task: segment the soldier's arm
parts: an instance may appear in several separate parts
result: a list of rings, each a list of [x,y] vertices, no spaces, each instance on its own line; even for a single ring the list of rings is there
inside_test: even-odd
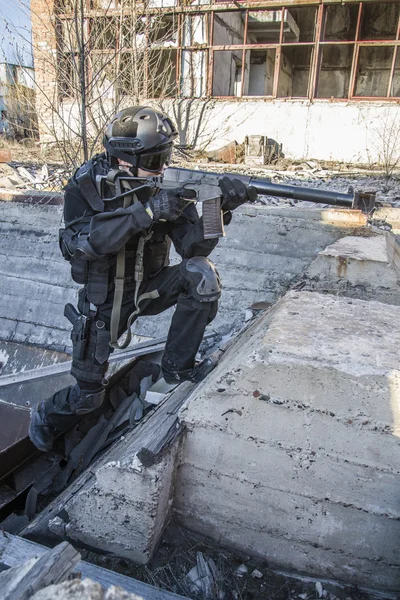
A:
[[[93,216],[90,223],[89,232],[89,241],[95,252],[102,255],[116,253],[121,249],[131,236],[149,227],[152,223],[152,219],[146,211],[144,206],[139,202],[127,208],[119,208],[112,212],[99,213]]]
[[[185,209],[181,217],[172,223],[169,235],[178,254],[183,258],[190,258],[196,256],[208,256],[216,246],[218,242],[218,238],[204,239],[203,222],[202,218],[198,214],[194,204],[190,203]],[[224,224],[229,224],[231,215],[227,213],[224,217]]]

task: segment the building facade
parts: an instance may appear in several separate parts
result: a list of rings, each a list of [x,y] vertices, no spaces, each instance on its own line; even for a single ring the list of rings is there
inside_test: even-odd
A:
[[[212,148],[234,139],[241,143],[245,136],[258,134],[273,138],[281,145],[286,156],[377,163],[384,144],[400,143],[400,133],[396,124],[400,122],[400,2],[291,0],[287,2],[224,1],[148,0],[145,4],[134,0],[65,0],[56,4],[51,0],[31,0],[37,78],[44,95],[72,118],[82,116],[82,102],[101,103],[109,108],[144,100],[163,105],[173,114],[181,131],[181,142]],[[43,121],[49,123],[48,103],[39,101],[38,107]]]

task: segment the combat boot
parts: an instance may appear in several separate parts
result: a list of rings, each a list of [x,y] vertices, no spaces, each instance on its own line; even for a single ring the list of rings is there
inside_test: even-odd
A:
[[[170,384],[179,383],[185,381],[190,381],[194,383],[198,383],[201,381],[213,370],[217,363],[217,359],[213,355],[202,360],[190,369],[183,370],[179,370],[176,364],[167,359],[163,359],[161,365],[162,373],[166,383]]]
[[[32,410],[29,431],[29,437],[34,445],[41,451],[46,452],[50,450],[53,446],[55,437],[57,433],[64,433],[70,428],[79,420],[80,416],[90,412],[101,406],[105,396],[105,389],[103,386],[95,390],[82,390],[78,384],[65,388],[55,393],[52,397],[41,402]]]

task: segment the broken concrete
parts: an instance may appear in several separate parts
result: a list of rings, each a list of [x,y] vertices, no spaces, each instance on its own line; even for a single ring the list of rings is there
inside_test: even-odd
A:
[[[398,537],[400,533],[398,499],[399,490],[400,376],[398,350],[400,342],[400,307],[305,292],[289,292],[270,313],[259,320],[235,345],[186,406],[182,414],[187,430],[175,497],[175,510],[180,523],[247,554],[256,555],[279,567],[384,589],[398,589],[400,584]]]
[[[160,406],[151,417],[143,420],[139,425],[116,442],[91,466],[90,471],[85,471],[23,531],[22,535],[31,539],[52,541],[65,539],[144,564],[150,560],[159,542],[164,529],[170,518],[180,443],[170,444],[181,431],[177,416],[179,410],[193,384],[186,383],[180,386],[176,393]]]
[[[390,304],[400,305],[399,278],[388,256],[386,235],[382,234],[366,238],[355,236],[344,237],[320,252],[317,257],[306,270],[303,279],[306,283],[306,288],[310,290],[337,293],[351,297],[375,300]]]

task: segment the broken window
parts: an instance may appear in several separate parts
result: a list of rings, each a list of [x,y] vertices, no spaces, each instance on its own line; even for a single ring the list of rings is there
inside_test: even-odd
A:
[[[121,28],[120,41],[121,48],[133,48],[137,49],[145,46],[145,17],[135,19],[129,16],[125,16],[122,20],[121,24]]]
[[[349,4],[332,5],[325,6],[325,16],[323,29],[321,37],[322,41],[354,41],[355,39],[359,9],[359,4]]]
[[[114,96],[116,83],[118,79],[116,76],[116,60],[115,53],[97,53],[92,52],[88,61],[90,72],[90,84],[88,87],[89,96],[93,98],[103,97],[106,98],[113,98]]]
[[[319,98],[347,98],[349,92],[350,78],[354,48],[354,44],[342,44],[338,45],[330,45],[322,46],[321,54],[319,78],[316,96]]]
[[[307,97],[309,89],[311,68],[311,59],[313,55],[313,46],[291,46],[289,47],[282,47],[281,61],[279,74],[278,93],[278,97]]]
[[[213,31],[213,45],[217,46],[232,45],[239,45],[244,43],[244,25],[245,15],[244,11],[228,11],[224,12],[219,12],[214,14]]]
[[[149,44],[166,47],[176,46],[178,33],[177,18],[173,15],[157,16],[148,17],[146,24],[147,34]]]
[[[381,46],[361,46],[359,50],[359,57],[358,61],[356,79],[355,96],[368,97],[387,97],[391,68],[393,57],[393,47]]]
[[[254,50],[246,51],[245,55],[246,56],[242,95],[255,96],[272,96],[273,89],[276,49],[272,48],[264,50]]]
[[[185,15],[183,22],[182,45],[185,46],[198,46],[203,45],[207,43],[207,30],[206,15]]]
[[[396,35],[399,19],[399,3],[370,3],[364,2],[363,4],[360,37],[361,40],[392,40],[396,39]]]
[[[317,11],[316,7],[307,7],[290,7],[285,13],[285,19],[282,42],[286,43],[293,42],[298,42],[303,43],[315,41],[315,31]]]
[[[242,53],[241,49],[236,51],[214,51],[213,72],[213,87],[212,94],[215,96],[240,96],[242,75]]]
[[[63,19],[61,22],[61,37],[60,39],[62,47],[63,52],[78,52],[78,44],[77,25],[73,19]]]
[[[247,34],[247,44],[262,44],[279,43],[282,17],[282,10],[269,10],[249,11],[248,15]],[[285,9],[284,14],[284,29],[289,37],[295,40],[298,35],[298,28],[290,14]]]
[[[146,95],[151,98],[161,98],[173,96],[176,91],[176,72],[177,52],[174,48],[173,50],[155,50],[148,52],[148,67],[147,71],[148,75],[146,83],[148,92]]]
[[[397,46],[397,53],[395,49],[394,69],[392,82],[390,92],[390,97],[400,97],[400,52]]]
[[[90,47],[94,49],[103,50],[112,49],[116,48],[117,39],[118,23],[116,17],[97,17],[90,20]]]
[[[76,86],[78,69],[74,55],[65,53],[59,56],[57,73],[58,93],[60,99],[69,98],[74,98],[76,94]]]
[[[194,51],[182,50],[181,77],[181,94],[185,97],[201,97],[206,95],[207,58],[207,51]]]

